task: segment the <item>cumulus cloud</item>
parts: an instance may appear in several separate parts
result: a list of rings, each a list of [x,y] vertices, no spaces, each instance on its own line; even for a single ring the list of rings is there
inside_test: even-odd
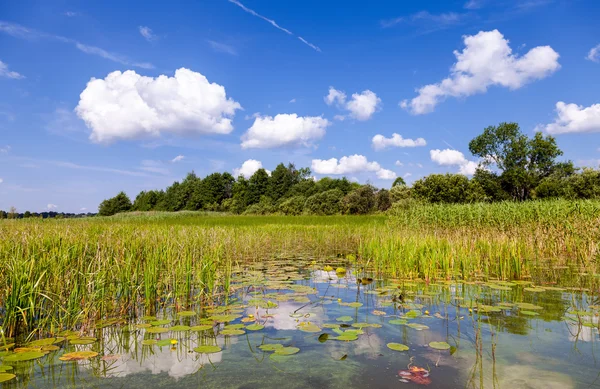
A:
[[[153,33],[152,29],[146,26],[139,26],[139,31],[142,36],[148,41],[150,42],[157,39],[157,36]]]
[[[391,138],[386,138],[382,135],[379,134],[374,136],[372,139],[372,147],[376,150],[380,150],[384,149],[388,147],[412,147],[425,146],[426,142],[424,138],[410,139],[406,139],[397,133],[393,133]]]
[[[354,93],[348,101],[345,92],[338,90],[331,86],[329,89],[328,95],[324,97],[325,102],[329,105],[335,104],[342,109],[349,111],[350,117],[362,121],[368,120],[380,108],[381,100],[373,91],[367,90],[360,93]],[[336,120],[343,120],[343,116],[341,119],[336,114]]]
[[[182,161],[185,157],[186,156],[180,155],[177,156],[170,161],[173,163],[174,163]]]
[[[599,44],[591,49],[590,50],[586,58],[591,61],[595,62],[600,63],[600,44]]]
[[[7,64],[1,61],[0,62],[0,77],[4,77],[14,79],[21,79],[25,78],[25,77],[17,72],[13,71],[10,71]]]
[[[556,104],[556,111],[557,115],[554,122],[546,125],[540,125],[535,129],[544,131],[550,134],[577,133],[583,133],[600,132],[600,104],[594,104],[588,107],[584,107],[576,104],[567,104],[561,101]]]
[[[476,162],[467,160],[462,152],[457,150],[447,149],[442,150],[436,149],[430,151],[430,156],[431,160],[441,166],[459,166],[459,173],[465,175],[470,176],[474,174],[479,164]]]
[[[302,117],[295,114],[278,114],[274,117],[257,115],[253,124],[242,137],[242,148],[270,148],[290,146],[311,146],[313,141],[322,138],[325,134],[326,127],[330,125],[329,121],[321,117]]]
[[[380,164],[374,161],[370,162],[368,160],[364,155],[357,155],[345,156],[339,159],[333,158],[327,160],[315,159],[313,160],[311,165],[312,171],[318,174],[331,175],[340,175],[357,173],[362,172],[375,172],[378,178],[383,179],[396,179],[396,174],[392,171],[382,168]]]
[[[104,79],[92,78],[80,96],[80,101],[75,110],[78,115],[92,131],[89,139],[98,143],[109,143],[119,140],[126,140],[161,136],[166,133],[195,135],[202,134],[228,134],[233,130],[232,119],[236,110],[241,109],[240,104],[227,97],[224,86],[214,83],[210,83],[203,74],[184,68],[179,68],[173,77],[162,75],[156,78],[142,76],[131,70],[123,72],[117,71],[111,73]]]
[[[535,80],[544,78],[561,68],[558,62],[559,54],[549,46],[539,46],[532,49],[522,56],[513,54],[508,41],[497,29],[492,31],[482,31],[472,36],[464,36],[465,47],[462,52],[454,51],[457,61],[452,67],[450,76],[439,83],[426,85],[417,90],[418,96],[409,101],[404,99],[400,104],[402,108],[410,110],[414,114],[425,114],[433,111],[435,106],[447,97],[465,97],[479,93],[485,93],[490,86],[500,86],[515,90]]]
[[[253,159],[249,159],[244,162],[240,168],[233,169],[233,174],[236,178],[241,175],[246,178],[250,178],[255,172],[263,167],[261,162]],[[270,171],[265,169],[270,176]]]
[[[47,203],[47,209],[49,210],[53,210],[58,208],[58,206],[54,204],[49,203],[48,205]]]
[[[401,167],[405,165],[399,160],[398,159],[395,163],[395,165]]]

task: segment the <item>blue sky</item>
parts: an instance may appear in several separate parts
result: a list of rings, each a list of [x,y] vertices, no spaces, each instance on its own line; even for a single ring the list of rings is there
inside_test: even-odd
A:
[[[411,182],[430,173],[447,172],[470,174],[478,162],[468,151],[468,142],[486,127],[505,121],[517,121],[524,132],[542,131],[555,135],[567,158],[581,165],[598,166],[600,141],[600,82],[600,5],[597,1],[535,0],[385,1],[372,2],[293,0],[216,0],[193,2],[138,2],[34,1],[0,2],[0,210],[15,206],[18,210],[95,211],[100,201],[124,189],[132,198],[142,189],[163,188],[194,170],[200,177],[216,170],[250,174],[259,166],[272,170],[279,161],[310,167],[316,177],[343,176],[387,188],[398,175]]]

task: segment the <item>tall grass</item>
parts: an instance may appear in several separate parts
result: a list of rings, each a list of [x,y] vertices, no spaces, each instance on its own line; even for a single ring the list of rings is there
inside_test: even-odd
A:
[[[508,279],[531,278],[538,282],[579,283],[583,276],[593,284],[598,268],[599,217],[600,202],[557,202],[448,206],[421,206],[395,211],[389,216],[340,216],[330,217],[240,216],[187,213],[170,214],[162,213],[117,215],[113,217],[70,220],[8,220],[0,223],[0,320],[3,331],[10,336],[39,329],[49,331],[90,325],[94,320],[111,316],[128,316],[154,313],[163,306],[174,304],[178,309],[227,296],[231,272],[239,271],[244,263],[275,257],[311,257],[323,259],[351,253],[355,266],[385,277],[455,278],[472,279],[492,277]]]

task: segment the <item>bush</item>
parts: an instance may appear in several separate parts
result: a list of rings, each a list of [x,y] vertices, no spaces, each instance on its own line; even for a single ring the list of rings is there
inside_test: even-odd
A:
[[[392,204],[391,198],[390,191],[389,191],[385,189],[380,189],[375,196],[375,206],[378,211],[384,212],[388,210],[391,206]]]
[[[244,210],[244,214],[259,215],[265,215],[275,213],[276,209],[270,197],[266,196],[261,196],[260,201],[257,203],[253,204]]]
[[[303,196],[294,196],[281,202],[278,207],[278,211],[286,215],[298,215],[302,214],[307,199]]]
[[[131,201],[124,192],[120,192],[117,196],[103,201],[100,205],[98,214],[101,216],[109,216],[113,215],[117,213],[130,211],[132,207]]]
[[[345,194],[339,189],[326,190],[328,191],[315,194],[307,198],[304,209],[305,213],[317,215],[331,215],[340,213],[341,209],[341,201]]]
[[[365,185],[348,193],[342,200],[344,212],[347,214],[368,214],[374,210],[376,202],[374,188],[370,185]]]
[[[475,181],[470,181],[466,176],[458,174],[433,174],[414,182],[412,189],[413,197],[431,203],[466,203],[484,201],[486,197],[485,193],[479,183]]]

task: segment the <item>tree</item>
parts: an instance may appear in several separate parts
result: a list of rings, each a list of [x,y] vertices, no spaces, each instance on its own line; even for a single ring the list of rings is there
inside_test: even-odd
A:
[[[17,213],[17,209],[13,206],[11,206],[8,213],[7,218],[10,219],[16,219],[18,214]]]
[[[5,211],[1,210],[0,211],[0,219],[6,219],[7,217],[7,213]]]
[[[432,203],[467,203],[481,201],[485,200],[485,194],[482,188],[477,182],[469,180],[466,176],[458,174],[433,174],[416,181],[413,185],[412,190],[413,196],[417,199]]]
[[[540,132],[536,133],[533,139],[529,139],[526,135],[522,134],[517,123],[501,123],[497,127],[493,126],[487,127],[482,134],[472,140],[469,144],[469,149],[473,155],[480,157],[485,168],[494,165],[502,172],[498,177],[502,186],[514,199],[522,201],[530,198],[532,190],[539,184],[540,180],[549,175],[556,164],[555,159],[563,153],[557,146],[554,138],[550,136],[544,137]]]
[[[294,196],[286,199],[281,202],[278,207],[278,211],[286,215],[298,215],[302,214],[307,198],[299,195],[300,196]]]
[[[132,206],[132,210],[137,211],[148,211],[155,210],[164,195],[164,191],[149,190],[151,191],[143,191],[139,193],[136,197]]]
[[[396,186],[406,186],[406,184],[405,180],[401,177],[397,177],[393,183],[392,186],[392,188]]]
[[[248,205],[257,204],[260,200],[261,196],[265,195],[269,187],[269,176],[265,169],[261,168],[256,171],[250,178],[248,182],[248,188],[246,201]]]
[[[391,206],[392,204],[390,191],[389,191],[385,189],[381,189],[376,193],[375,198],[375,206],[378,211],[384,212],[388,210]]]
[[[342,200],[344,212],[348,214],[367,214],[373,211],[376,204],[375,193],[375,189],[370,185],[365,185],[348,193]]]
[[[113,215],[117,213],[124,212],[131,210],[132,206],[131,202],[128,196],[124,192],[120,192],[117,196],[103,201],[99,207],[99,212],[98,212],[100,216],[109,216]]]
[[[317,215],[332,215],[340,213],[341,209],[341,201],[345,194],[339,189],[333,189],[327,191],[315,194],[306,199],[304,211],[307,213]]]

